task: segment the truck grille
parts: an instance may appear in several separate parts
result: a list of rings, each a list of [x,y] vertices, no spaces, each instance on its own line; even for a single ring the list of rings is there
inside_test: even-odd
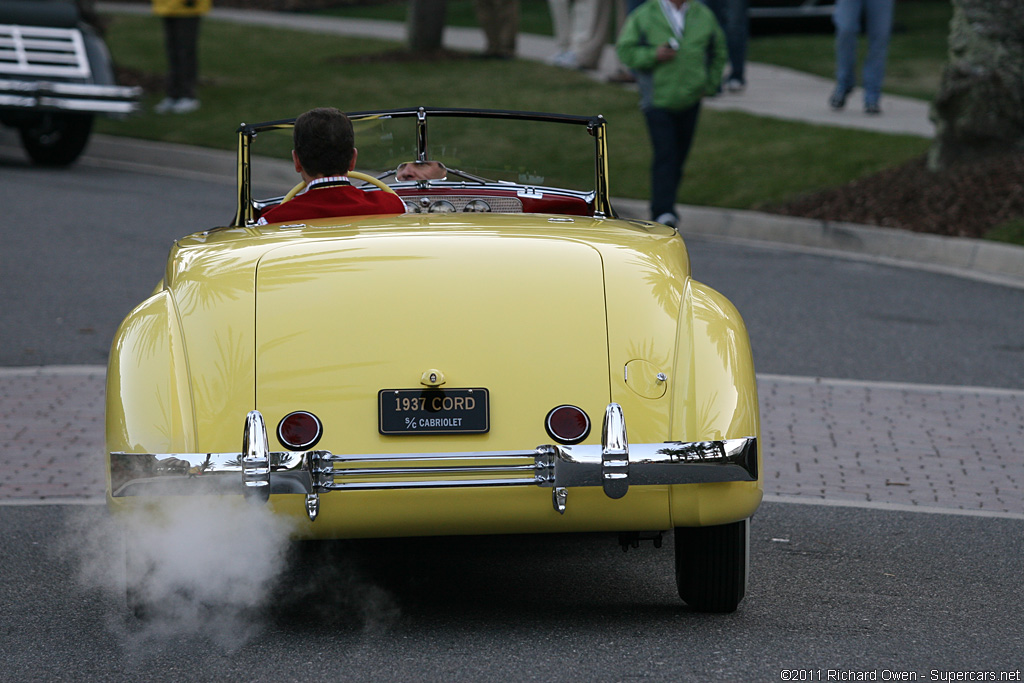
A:
[[[87,79],[91,73],[81,32],[75,29],[39,27],[0,24],[0,73],[21,76]]]

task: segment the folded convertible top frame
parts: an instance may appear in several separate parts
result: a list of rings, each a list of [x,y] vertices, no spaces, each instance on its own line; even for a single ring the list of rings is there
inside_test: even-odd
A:
[[[608,182],[607,123],[603,116],[584,116],[523,111],[456,108],[418,107],[414,108],[349,112],[347,116],[353,121],[416,118],[417,159],[427,159],[427,144],[429,120],[433,118],[465,118],[530,121],[567,124],[583,126],[595,140],[595,182],[593,206],[595,216],[611,218],[616,217],[611,201]],[[242,123],[237,130],[238,137],[237,152],[237,207],[232,225],[240,227],[254,224],[256,219],[252,188],[252,141],[262,132],[274,130],[291,130],[296,119],[283,119],[255,124]]]
[[[241,453],[155,454],[111,453],[112,496],[181,495],[205,493],[241,493],[256,501],[266,501],[271,493],[305,493],[308,518],[314,521],[319,511],[319,494],[333,491],[533,485],[552,488],[552,503],[556,512],[565,513],[569,487],[601,486],[609,498],[623,498],[630,485],[659,485],[758,480],[756,437],[712,441],[628,444],[622,408],[614,402],[606,407],[600,446],[543,445],[531,451],[336,455],[322,450],[299,452],[270,452],[264,418],[257,410],[247,414]],[[231,477],[212,475],[233,473]]]

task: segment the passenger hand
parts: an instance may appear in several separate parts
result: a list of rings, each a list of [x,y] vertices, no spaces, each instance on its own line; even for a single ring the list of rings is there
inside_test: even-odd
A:
[[[667,43],[662,45],[657,48],[656,57],[656,61],[660,63],[669,61],[675,58],[677,50]]]

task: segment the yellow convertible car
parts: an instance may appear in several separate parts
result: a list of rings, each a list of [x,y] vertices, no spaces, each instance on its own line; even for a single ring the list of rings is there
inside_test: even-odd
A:
[[[348,177],[368,192],[396,192],[406,213],[261,224],[260,215],[288,197],[255,198],[260,186],[284,192],[295,179],[280,161],[290,153],[293,119],[239,127],[237,205],[232,224],[185,236],[173,245],[160,286],[125,319],[114,338],[107,379],[108,503],[116,512],[131,515],[154,498],[237,495],[295,520],[294,535],[303,539],[582,532],[612,532],[625,547],[672,532],[678,593],[696,611],[733,612],[744,595],[749,553],[749,521],[761,502],[758,399],[748,337],[739,313],[721,294],[691,278],[687,249],[676,230],[654,222],[617,219],[609,194],[606,121],[601,117],[484,110],[415,108],[352,113],[359,167]]]

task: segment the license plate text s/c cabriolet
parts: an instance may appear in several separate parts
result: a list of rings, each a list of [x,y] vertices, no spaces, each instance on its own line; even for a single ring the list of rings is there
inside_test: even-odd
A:
[[[458,389],[424,388],[420,389],[388,389],[379,391],[379,432],[385,435],[470,434],[486,433],[489,429],[489,394],[485,388]]]

